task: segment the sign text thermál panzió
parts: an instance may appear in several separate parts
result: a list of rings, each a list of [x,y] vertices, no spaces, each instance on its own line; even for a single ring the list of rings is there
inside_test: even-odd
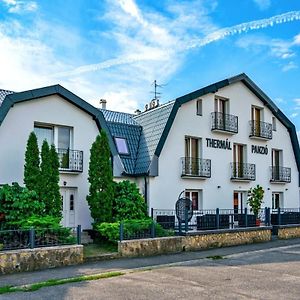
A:
[[[223,149],[232,150],[231,146],[231,142],[226,139],[227,140],[222,140],[216,139],[206,138],[207,143],[207,147]]]
[[[266,155],[268,154],[268,150],[267,146],[262,146],[252,145],[251,149],[252,153],[260,154],[264,154]]]

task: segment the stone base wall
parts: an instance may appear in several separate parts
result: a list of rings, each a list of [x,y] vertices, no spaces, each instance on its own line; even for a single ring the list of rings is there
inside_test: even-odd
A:
[[[281,225],[279,226],[278,227],[278,238],[281,239],[299,238],[300,236],[300,225]]]
[[[0,274],[6,274],[18,272],[31,271],[62,266],[64,266],[82,263],[83,261],[83,245],[71,245],[69,246],[62,246],[41,248],[29,249],[13,250],[0,252]]]
[[[252,228],[228,230],[208,231],[195,233],[184,236],[168,237],[149,239],[145,239],[121,241],[118,246],[120,255],[128,257],[137,256],[147,256],[186,251],[191,251],[230,246],[260,242],[271,241],[271,227],[261,227],[259,228]]]

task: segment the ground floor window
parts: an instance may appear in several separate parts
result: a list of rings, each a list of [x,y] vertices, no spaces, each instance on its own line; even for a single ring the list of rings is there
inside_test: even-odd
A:
[[[278,209],[280,206],[280,208],[284,207],[283,204],[283,193],[279,192],[273,192],[272,195],[272,209]]]
[[[192,202],[193,211],[194,210],[198,210],[202,209],[202,190],[185,190],[185,197],[189,198]]]

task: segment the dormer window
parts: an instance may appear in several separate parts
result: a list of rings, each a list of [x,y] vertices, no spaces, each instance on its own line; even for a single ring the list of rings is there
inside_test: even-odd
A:
[[[128,141],[124,138],[118,137],[114,137],[117,148],[119,154],[127,154],[128,156],[129,152],[127,142]]]

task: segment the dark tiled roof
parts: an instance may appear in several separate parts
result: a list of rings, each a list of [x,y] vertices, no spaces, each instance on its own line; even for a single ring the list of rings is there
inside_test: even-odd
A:
[[[6,96],[7,95],[14,93],[13,91],[6,90],[0,89],[0,107],[2,103]]]
[[[131,114],[126,113],[122,112],[118,112],[104,109],[100,109],[100,110],[103,114],[106,121],[109,122],[120,123],[130,125],[138,125],[134,120],[132,117],[134,116]]]
[[[129,155],[120,154],[120,157],[124,166],[125,170],[127,174],[135,174],[135,169],[138,150],[139,146],[140,136],[142,131],[142,127],[132,118],[134,116],[131,114],[107,110],[103,109],[99,109],[103,114],[106,121],[111,134],[114,137],[121,137],[126,138],[129,150]]]
[[[170,115],[172,109],[175,102],[173,101],[166,104],[133,117],[137,123],[141,125],[143,129],[143,134],[141,137],[137,159],[136,166],[136,173],[144,173],[148,171],[149,166],[166,124]]]
[[[174,104],[174,101],[143,113],[139,115],[135,115],[119,112],[100,109],[106,120],[112,136],[117,137],[124,137],[127,141],[130,153],[129,155],[120,155],[127,174],[135,175],[147,173],[153,156]]]

